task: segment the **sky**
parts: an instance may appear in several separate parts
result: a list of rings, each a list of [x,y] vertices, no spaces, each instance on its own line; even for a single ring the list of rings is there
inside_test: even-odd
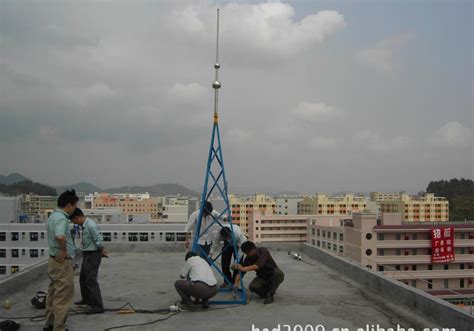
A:
[[[0,175],[18,172],[36,181],[52,185],[64,185],[85,181],[103,188],[161,183],[179,183],[199,191],[202,187],[212,124],[216,18],[216,8],[221,8],[219,113],[225,164],[230,192],[318,192],[421,191],[434,179],[474,178],[473,138],[473,6],[471,1],[342,1],[112,1],[54,1],[0,0]]]

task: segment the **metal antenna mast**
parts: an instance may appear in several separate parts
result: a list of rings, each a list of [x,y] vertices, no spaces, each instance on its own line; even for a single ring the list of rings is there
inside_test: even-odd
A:
[[[217,226],[218,232],[227,222],[232,225],[232,219],[230,205],[228,197],[228,187],[226,178],[219,125],[218,100],[218,94],[221,84],[218,78],[218,72],[220,67],[219,58],[219,9],[217,9],[216,59],[214,64],[215,72],[215,79],[212,85],[214,92],[214,106],[213,123],[207,164],[204,185],[202,193],[199,214],[195,229],[192,250],[194,252],[200,253],[201,256],[205,256],[210,265],[221,275],[229,286],[223,289],[219,289],[219,292],[233,292],[234,295],[232,300],[226,300],[212,301],[209,303],[218,304],[246,304],[247,300],[242,274],[240,278],[240,290],[234,288],[232,279],[227,278],[216,263],[222,253],[213,258],[209,257],[199,244],[199,239],[215,231]],[[219,215],[211,214],[208,218],[212,221],[208,221],[203,218],[203,213],[206,203],[215,190],[217,195],[222,198],[225,203],[225,207]],[[230,226],[232,241],[231,245],[234,253],[234,260],[237,264],[240,260],[236,243],[233,226]]]

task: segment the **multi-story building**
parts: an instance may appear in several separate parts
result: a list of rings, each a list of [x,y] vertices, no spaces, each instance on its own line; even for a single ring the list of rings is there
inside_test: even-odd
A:
[[[303,215],[350,215],[355,212],[361,212],[366,210],[367,206],[367,199],[363,196],[356,196],[353,194],[346,194],[343,196],[331,197],[320,193],[315,196],[306,198],[298,203],[298,214]]]
[[[57,204],[58,196],[44,196],[38,195],[28,194],[21,196],[21,201],[22,209],[25,214],[38,220],[43,220],[47,219],[48,215],[57,208]]]
[[[231,214],[233,223],[239,225],[246,234],[248,231],[248,223],[250,215],[256,208],[261,212],[270,212],[274,213],[276,208],[275,200],[274,199],[263,194],[257,194],[253,196],[241,198],[231,195],[229,197],[231,208]]]
[[[380,202],[385,201],[398,200],[400,197],[402,193],[388,192],[370,192],[370,201]]]
[[[433,194],[429,193],[422,197],[413,197],[403,192],[397,200],[389,200],[380,202],[381,213],[401,213],[403,222],[445,222],[449,221],[449,201],[445,198],[441,197],[437,197]]]
[[[11,224],[0,224],[0,279],[4,278],[45,260],[49,255],[46,226],[44,223],[15,223]],[[185,242],[185,233],[182,225],[178,224],[100,224],[99,227],[105,243],[117,243],[136,242],[140,244]],[[76,239],[76,247],[80,246],[81,233],[78,233]]]
[[[318,215],[309,220],[308,227],[308,238],[307,242],[312,245],[328,250],[334,255],[343,256],[344,250],[344,223],[352,221],[352,215],[341,216]]]
[[[119,194],[97,193],[85,195],[84,200],[85,208],[89,209],[104,208],[120,208],[123,213],[132,215],[139,214],[150,214],[152,219],[158,219],[161,210],[162,202],[161,198],[150,197],[149,193],[141,194]]]
[[[404,223],[400,214],[382,214],[382,218],[378,219],[376,214],[366,213],[355,213],[351,221],[343,221],[330,229],[330,238],[328,238],[328,228],[324,234],[322,229],[309,230],[308,243],[321,248],[332,254],[342,256],[357,262],[366,267],[381,272],[390,277],[427,292],[454,302],[470,297],[474,297],[474,222],[458,223]],[[455,261],[441,264],[432,262],[432,251],[431,230],[435,227],[446,227],[454,227],[454,247]]]
[[[275,202],[276,208],[275,213],[278,215],[297,215],[298,213],[298,203],[302,201],[304,199],[303,197],[285,196],[278,196],[280,197],[275,197]]]
[[[310,216],[306,215],[279,215],[275,214],[271,211],[262,211],[258,208],[255,208],[249,216],[248,227],[248,239],[257,243],[274,242],[306,242],[307,238],[307,228]]]

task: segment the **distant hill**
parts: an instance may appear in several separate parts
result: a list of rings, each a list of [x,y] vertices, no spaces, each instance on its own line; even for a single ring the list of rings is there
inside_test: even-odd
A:
[[[26,180],[8,185],[0,184],[0,193],[7,195],[13,195],[28,194],[30,193],[39,195],[56,196],[57,194],[55,189],[45,185],[38,183],[33,182],[29,180]]]
[[[111,188],[103,191],[111,193],[142,193],[147,192],[153,196],[176,195],[178,194],[184,196],[198,196],[199,194],[195,191],[189,189],[181,185],[177,184],[165,183],[167,184],[158,184],[150,186],[127,186],[115,188]]]
[[[55,188],[59,193],[63,192],[68,189],[73,189],[78,193],[83,193],[87,194],[97,192],[102,192],[103,190],[92,184],[85,182],[79,182],[79,183],[63,186],[56,186]]]
[[[13,173],[6,176],[2,175],[0,175],[0,184],[9,185],[29,180],[30,179],[18,173]]]

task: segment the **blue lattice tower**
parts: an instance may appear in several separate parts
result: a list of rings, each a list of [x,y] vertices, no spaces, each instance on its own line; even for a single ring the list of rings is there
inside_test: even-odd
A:
[[[192,251],[196,252],[200,251],[205,255],[205,253],[199,245],[199,239],[210,231],[215,231],[215,227],[222,228],[225,222],[232,223],[231,211],[228,196],[228,187],[226,178],[219,125],[218,102],[218,94],[221,84],[218,79],[218,72],[220,65],[218,61],[219,41],[219,9],[217,9],[217,33],[216,44],[215,79],[212,85],[214,92],[214,109],[213,122],[210,145],[203,189],[201,199],[199,214],[194,233],[194,237]],[[219,289],[219,292],[228,292],[233,291],[234,295],[234,300],[216,300],[209,302],[215,304],[246,304],[247,300],[242,274],[240,278],[240,289],[236,290],[233,286],[233,281],[224,275],[216,261],[220,258],[220,254],[214,258],[206,257],[209,263],[213,269],[217,270],[229,287],[223,289]],[[206,203],[213,193],[224,200],[225,206],[218,217],[212,214],[208,217],[212,218],[211,224],[207,224],[204,229],[201,228],[203,217],[203,212]],[[231,226],[232,247],[234,254],[234,262],[237,264],[240,259],[237,248],[235,238],[233,227]]]

